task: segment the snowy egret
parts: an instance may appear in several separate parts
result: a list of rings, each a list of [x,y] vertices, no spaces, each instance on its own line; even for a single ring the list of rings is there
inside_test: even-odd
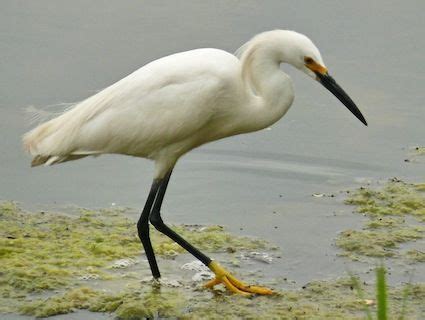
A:
[[[172,171],[178,159],[187,152],[203,144],[229,136],[256,131],[268,127],[285,115],[295,98],[291,78],[279,68],[282,63],[290,64],[319,82],[335,95],[363,124],[368,125],[357,106],[329,74],[319,51],[309,38],[294,31],[274,30],[257,35],[241,47],[234,55],[221,50],[205,48],[188,51],[167,56],[149,63],[121,80],[79,103],[59,116],[38,126],[23,136],[24,147],[33,157],[32,166],[51,165],[84,157],[105,154],[122,154],[151,159],[155,162],[155,172],[151,189],[137,225],[139,236],[147,256],[154,279],[159,278],[160,274],[149,236],[149,223],[183,247],[211,269],[217,277],[207,283],[207,288],[222,283],[231,291],[245,295],[273,293],[270,289],[246,285],[237,279],[217,263],[186,241],[163,222],[160,211],[163,200]]]

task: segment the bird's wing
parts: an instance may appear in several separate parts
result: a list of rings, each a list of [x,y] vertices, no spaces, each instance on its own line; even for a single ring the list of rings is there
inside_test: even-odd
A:
[[[174,55],[154,61],[107,88],[79,103],[71,110],[41,125],[24,136],[24,144],[31,153],[46,162],[53,156],[59,157],[56,162],[68,161],[67,156],[80,156],[107,153],[120,153],[147,157],[156,150],[194,134],[209,121],[216,111],[217,102],[226,90],[227,85],[225,80],[237,61],[235,57],[223,51],[210,49],[200,49]]]

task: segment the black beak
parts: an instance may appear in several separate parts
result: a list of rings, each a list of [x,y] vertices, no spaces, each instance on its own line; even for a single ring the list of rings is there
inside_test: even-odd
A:
[[[318,72],[315,72],[317,76],[319,82],[333,94],[352,112],[363,124],[367,126],[367,123],[364,117],[356,105],[353,101],[347,94],[336,82],[328,73],[322,74]]]

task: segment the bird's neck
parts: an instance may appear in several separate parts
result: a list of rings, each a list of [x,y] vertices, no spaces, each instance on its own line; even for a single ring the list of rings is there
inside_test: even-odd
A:
[[[269,43],[255,43],[246,48],[241,57],[241,74],[246,90],[252,95],[254,103],[251,108],[251,117],[255,119],[259,129],[269,126],[280,119],[287,111],[293,102],[294,96],[292,82],[289,76],[280,69],[280,64],[286,62],[282,58],[282,51],[277,47]]]

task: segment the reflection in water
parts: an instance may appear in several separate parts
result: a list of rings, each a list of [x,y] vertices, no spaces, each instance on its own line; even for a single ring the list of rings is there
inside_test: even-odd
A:
[[[210,167],[216,167],[226,169],[226,166],[229,170],[238,169],[242,170],[247,169],[258,170],[258,173],[270,171],[273,172],[292,172],[300,175],[313,176],[328,176],[347,175],[354,171],[361,172],[382,171],[386,169],[385,164],[379,165],[335,159],[317,157],[313,156],[290,154],[281,152],[277,153],[267,152],[259,153],[249,152],[240,150],[204,149],[198,152],[203,155],[212,156],[218,159],[210,160],[200,160]],[[227,157],[227,161],[222,159]]]

